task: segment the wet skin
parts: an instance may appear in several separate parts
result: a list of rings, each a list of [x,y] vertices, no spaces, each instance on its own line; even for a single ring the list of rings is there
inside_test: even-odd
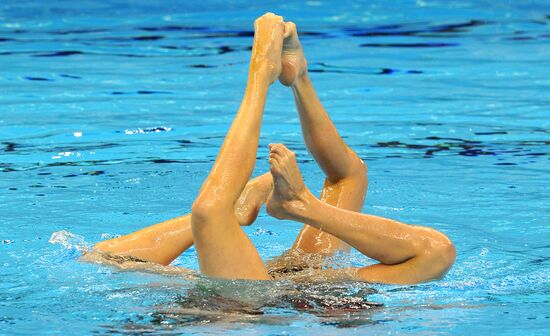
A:
[[[359,268],[316,270],[317,277],[352,279],[376,282],[410,284],[441,278],[454,262],[455,254],[454,246],[446,236],[431,228],[409,225],[385,218],[360,213],[368,186],[367,167],[354,151],[348,147],[340,136],[318,98],[307,72],[307,64],[295,25],[291,22],[284,22],[282,17],[269,13],[255,20],[255,33],[247,85],[242,103],[220,150],[218,156],[193,205],[191,214],[151,226],[125,236],[97,243],[94,249],[99,252],[132,257],[160,264],[167,265],[195,242],[201,273],[217,278],[267,280],[272,278],[254,246],[241,229],[241,225],[250,225],[256,218],[261,205],[267,201],[267,212],[277,218],[305,223],[292,248],[282,257],[268,263],[268,268],[281,274],[306,268],[304,260],[311,256],[322,258],[332,255],[336,251],[349,249],[349,244],[368,257],[378,260],[380,264]],[[282,144],[270,144],[270,172],[248,182],[254,167],[264,106],[269,86],[277,79],[292,90],[300,118],[304,140],[308,149],[326,175],[325,183],[320,198],[316,198],[305,185],[295,159],[295,154]]]

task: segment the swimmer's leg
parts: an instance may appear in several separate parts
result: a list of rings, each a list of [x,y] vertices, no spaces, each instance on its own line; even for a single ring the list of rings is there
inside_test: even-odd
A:
[[[168,265],[183,252],[193,245],[193,238],[191,230],[191,214],[183,216],[150,226],[123,236],[99,242],[94,246],[94,250],[121,256],[128,256],[164,265]],[[254,222],[262,205],[265,201],[272,187],[272,178],[270,172],[248,181],[237,202],[234,211],[240,225],[249,225]]]
[[[252,243],[240,227],[233,208],[254,168],[264,107],[269,86],[280,74],[280,61],[284,30],[283,17],[268,13],[255,21],[255,33],[248,81],[243,101],[220,150],[209,176],[204,183],[192,207],[191,225],[201,272],[206,275],[220,278],[243,279],[270,279],[262,260]]]
[[[356,270],[356,277],[364,281],[385,283],[412,284],[441,278],[451,267],[455,259],[455,248],[449,239],[443,234],[431,228],[404,224],[391,219],[354,212],[338,208],[322,202],[313,195],[304,184],[293,153],[282,145],[270,145],[270,167],[274,182],[273,193],[267,204],[267,212],[276,218],[295,220],[325,231],[346,242],[368,257],[377,260],[381,263]],[[342,270],[344,274],[350,270]]]
[[[292,22],[286,23],[289,36],[285,39],[283,47],[282,65],[283,69],[279,79],[283,84],[291,87],[295,98],[296,105],[300,118],[303,136],[307,147],[321,168],[327,175],[321,195],[322,201],[337,207],[353,211],[361,211],[368,185],[367,174],[367,167],[354,151],[350,149],[338,133],[335,127],[320,101],[313,87],[307,71],[307,63],[297,34],[296,27]],[[337,238],[312,226],[304,225],[295,242],[291,251],[302,251],[308,253],[319,253],[330,255],[339,249],[350,249]]]
[[[183,252],[193,245],[193,238],[191,230],[191,214],[165,221],[139,230],[123,236],[99,242],[95,245],[93,249],[100,252],[107,252],[114,255],[133,257],[145,261],[153,262],[164,265],[168,265]]]

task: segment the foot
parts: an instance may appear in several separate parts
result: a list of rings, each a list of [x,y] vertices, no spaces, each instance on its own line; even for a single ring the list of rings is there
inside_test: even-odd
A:
[[[308,204],[307,197],[310,193],[303,181],[301,173],[296,162],[295,153],[291,151],[282,144],[274,144],[269,145],[270,153],[269,158],[270,166],[270,170],[273,177],[273,191],[266,204],[266,210],[270,215],[279,219],[290,219],[299,220],[301,214],[305,211]]]
[[[255,20],[254,27],[254,38],[250,66],[250,74],[253,78],[259,75],[271,84],[278,78],[281,70],[281,62],[282,48],[284,36],[285,25],[282,17],[271,13],[267,13]]]
[[[257,218],[261,206],[265,203],[273,188],[273,179],[270,173],[266,173],[249,181],[246,185],[235,205],[235,213],[241,226],[247,226],[252,224]]]
[[[298,78],[304,75],[307,71],[307,64],[297,32],[296,25],[292,22],[285,22],[285,30],[284,34],[285,38],[283,43],[282,56],[281,58],[282,70],[279,76],[279,81],[286,86],[293,86]]]

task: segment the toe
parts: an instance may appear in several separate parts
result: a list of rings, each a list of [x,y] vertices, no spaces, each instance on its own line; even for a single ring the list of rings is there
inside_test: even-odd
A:
[[[296,30],[296,25],[292,22],[288,21],[290,22],[285,22],[284,33],[284,38],[286,38],[294,34]]]
[[[284,145],[276,143],[277,144],[270,144],[268,145],[270,150],[270,152],[277,153],[281,153],[282,151],[282,147],[284,147]]]

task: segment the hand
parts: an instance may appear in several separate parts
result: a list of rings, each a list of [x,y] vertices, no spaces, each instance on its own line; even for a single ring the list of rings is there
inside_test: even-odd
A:
[[[255,20],[254,26],[255,31],[250,68],[250,75],[255,76],[258,74],[262,75],[271,84],[277,79],[281,71],[281,58],[285,27],[282,17],[271,13],[267,13]]]

